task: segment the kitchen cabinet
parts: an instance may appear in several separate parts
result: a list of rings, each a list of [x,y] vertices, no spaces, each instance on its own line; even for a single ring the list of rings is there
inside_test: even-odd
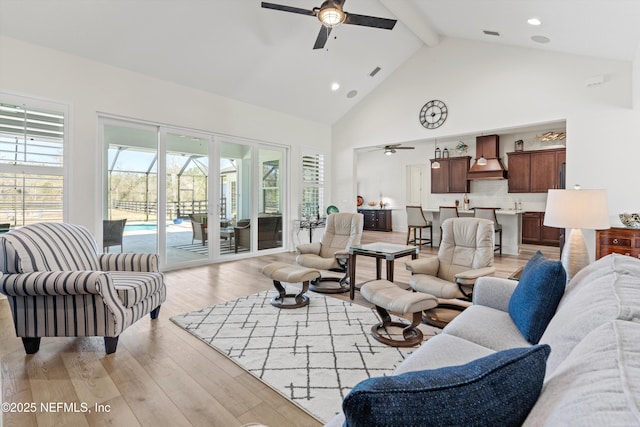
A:
[[[437,160],[440,164],[440,168],[436,169],[431,168],[431,193],[466,193],[470,192],[470,183],[467,179],[467,174],[469,170],[471,156],[463,156],[457,157],[437,159],[431,159],[431,164]]]
[[[566,149],[556,149],[516,152],[508,153],[508,193],[545,193],[550,189],[558,189],[565,188],[564,177],[564,166],[566,162]]]
[[[359,209],[358,212],[363,214],[364,218],[364,223],[363,230],[391,232],[392,230],[392,211],[388,209]]]
[[[533,244],[551,246],[560,246],[560,239],[564,229],[544,226],[544,212],[524,212],[522,218],[522,242],[526,244]]]
[[[640,258],[640,229],[626,228],[611,228],[609,229],[596,231],[596,259],[598,259],[612,253],[617,253],[634,257]]]
[[[525,193],[530,192],[531,186],[530,182],[531,172],[531,157],[529,153],[521,152],[516,152],[512,153],[508,153],[508,193]]]

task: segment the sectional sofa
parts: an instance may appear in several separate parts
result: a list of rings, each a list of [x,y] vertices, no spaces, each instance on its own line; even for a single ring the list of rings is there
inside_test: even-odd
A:
[[[400,391],[406,392],[404,396],[410,403],[403,407],[410,420],[414,409],[412,397],[420,403],[422,421],[403,421],[405,425],[420,425],[429,420],[430,409],[437,405],[453,412],[456,401],[464,402],[465,406],[483,405],[479,393],[465,394],[464,386],[452,391],[445,402],[430,401],[430,394],[423,393],[424,389],[401,390],[407,376],[430,376],[455,366],[472,367],[479,360],[502,353],[506,350],[539,347],[550,349],[540,380],[541,387],[523,416],[515,425],[536,426],[640,426],[640,260],[627,256],[612,254],[594,262],[577,274],[566,286],[557,305],[536,346],[526,339],[510,312],[510,301],[519,282],[490,277],[480,279],[475,287],[473,304],[443,329],[442,333],[426,341],[397,367],[392,378],[368,380],[370,384],[353,388],[368,399],[378,391],[379,400],[364,409],[350,408],[350,396],[345,397],[344,412],[353,411],[376,413],[368,419],[374,425],[394,425],[400,421],[392,418],[393,400]],[[490,392],[498,399],[511,380],[503,378]],[[535,365],[519,365],[518,371],[525,376],[535,377]],[[343,425],[345,417],[342,412],[327,424],[331,426]],[[481,421],[467,419],[466,425],[482,425]],[[391,389],[385,397],[384,387]],[[513,406],[508,402],[501,407]],[[545,292],[538,292],[545,299]],[[352,421],[347,425],[359,425]]]

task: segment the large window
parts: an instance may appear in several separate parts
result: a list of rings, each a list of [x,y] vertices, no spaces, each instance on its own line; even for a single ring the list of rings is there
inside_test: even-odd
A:
[[[311,218],[324,214],[324,155],[320,154],[309,154],[302,157],[302,204],[300,208],[300,214],[301,218]]]
[[[20,226],[43,221],[63,222],[63,177],[66,107],[56,104],[36,102],[7,102],[0,96],[0,222],[8,222],[13,226]]]

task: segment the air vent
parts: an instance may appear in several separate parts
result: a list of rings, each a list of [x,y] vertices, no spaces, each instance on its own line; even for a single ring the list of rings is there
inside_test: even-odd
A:
[[[483,32],[485,35],[496,36],[500,36],[500,33],[496,31],[487,30],[483,30]]]
[[[379,66],[377,67],[371,71],[370,76],[373,77],[382,69]]]

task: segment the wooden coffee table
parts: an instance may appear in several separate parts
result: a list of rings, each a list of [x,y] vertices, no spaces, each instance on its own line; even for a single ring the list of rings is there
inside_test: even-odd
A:
[[[394,259],[410,255],[413,260],[417,258],[419,251],[418,246],[404,245],[379,242],[350,247],[349,250],[349,262],[348,267],[349,271],[350,291],[350,299],[354,300],[356,286],[355,282],[356,272],[356,260],[358,255],[372,257],[376,258],[376,280],[381,280],[381,263],[383,259],[386,261],[386,280],[393,282],[394,268]]]

